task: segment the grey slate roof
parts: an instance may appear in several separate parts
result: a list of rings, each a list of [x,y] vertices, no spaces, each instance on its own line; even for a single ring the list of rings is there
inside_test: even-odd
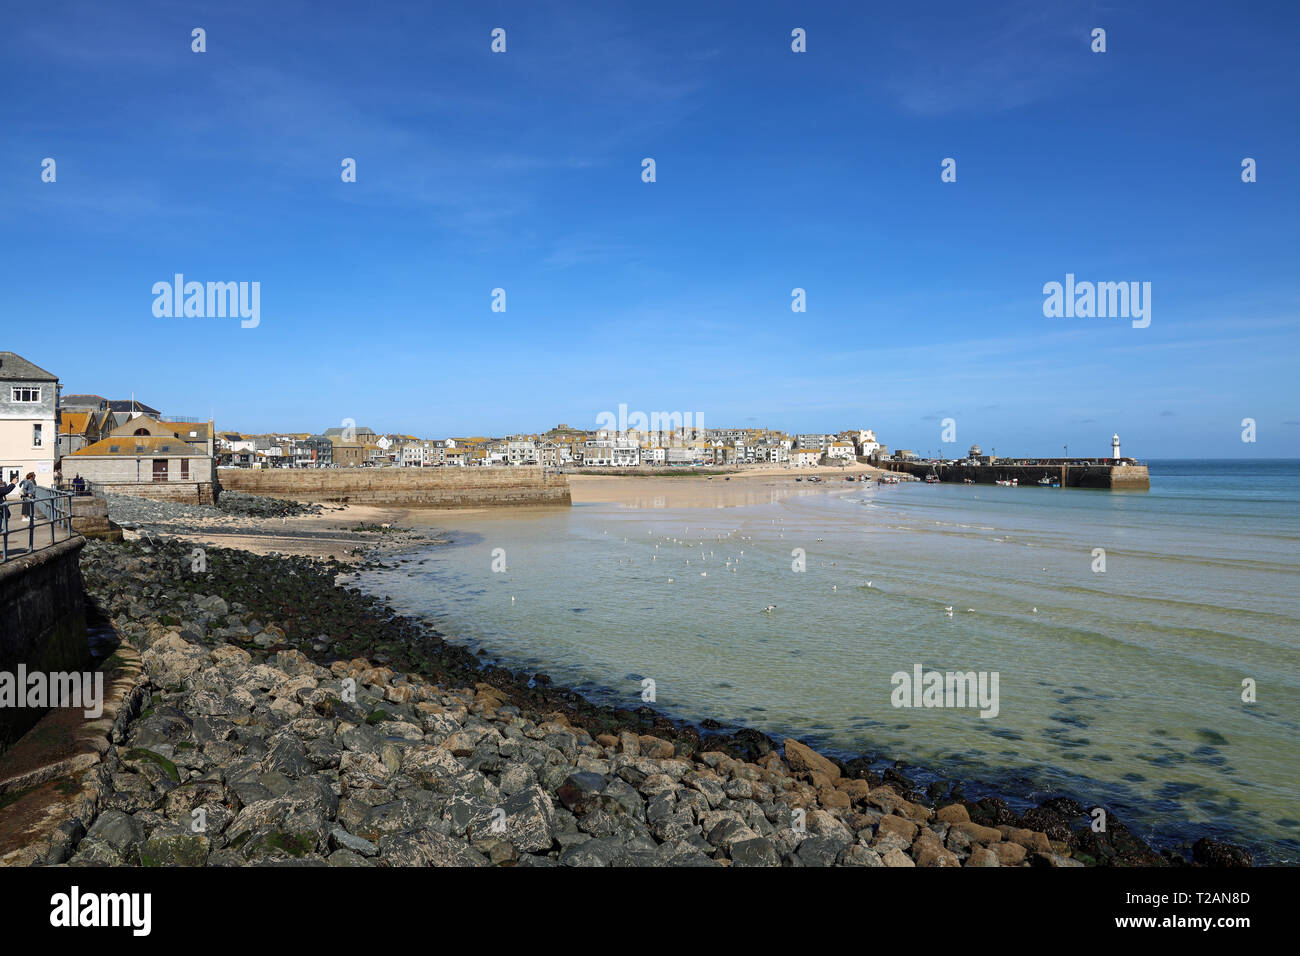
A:
[[[126,399],[128,400],[109,400],[108,405],[109,409],[115,412],[142,412],[147,415],[157,418],[161,417],[162,413],[158,410],[137,400]]]
[[[48,381],[58,381],[58,377],[34,364],[13,352],[7,351],[0,351],[0,378],[9,380]]]
[[[76,409],[100,411],[107,407],[107,400],[101,396],[94,394],[64,394],[61,399],[61,406],[66,409]]]

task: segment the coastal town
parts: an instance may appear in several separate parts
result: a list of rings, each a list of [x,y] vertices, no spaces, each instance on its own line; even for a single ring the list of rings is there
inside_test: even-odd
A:
[[[657,474],[724,469],[812,469],[830,466],[869,465],[889,469],[895,478],[1011,484],[1028,480],[1043,485],[1146,486],[1146,468],[1121,455],[1118,435],[1114,435],[1109,458],[1001,459],[973,444],[965,453],[923,459],[910,449],[889,450],[870,428],[851,428],[829,433],[792,433],[770,428],[705,428],[699,415],[675,413],[628,414],[621,405],[616,427],[580,428],[561,423],[543,432],[488,436],[427,437],[374,429],[348,419],[319,431],[248,432],[218,429],[214,420],[163,410],[135,396],[112,399],[96,393],[64,393],[58,376],[23,356],[0,352],[0,472],[12,484],[32,473],[37,486],[59,490],[90,486],[111,493],[212,504],[221,491],[220,470],[459,468]],[[597,424],[615,422],[612,412],[594,416]]]
[[[378,433],[371,428],[352,425],[326,428],[321,434],[301,433],[251,434],[219,431],[217,438],[219,465],[256,468],[369,467],[487,467],[538,466],[551,469],[734,466],[763,464],[802,467],[883,457],[887,452],[870,429],[851,429],[832,434],[791,434],[764,428],[737,429],[683,427],[669,430],[623,429],[580,429],[561,423],[545,432],[494,437],[476,436],[433,439],[402,434]]]
[[[252,433],[217,429],[213,421],[158,408],[136,397],[109,398],[93,393],[63,393],[59,376],[23,356],[6,351],[0,354],[0,388],[4,439],[0,449],[0,463],[7,481],[34,471],[37,483],[49,487],[77,478],[100,485],[167,486],[178,491],[213,485],[218,469],[533,467],[553,470],[586,469],[739,467],[761,465],[797,468],[878,460],[890,454],[871,429],[848,429],[833,433],[790,434],[769,428],[708,428],[683,423],[683,415],[667,416],[661,428],[577,428],[562,423],[542,433],[432,438],[377,430],[348,421],[319,431]]]

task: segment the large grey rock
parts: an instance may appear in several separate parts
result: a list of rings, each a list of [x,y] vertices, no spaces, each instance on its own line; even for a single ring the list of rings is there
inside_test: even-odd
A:
[[[733,843],[730,847],[730,856],[734,865],[748,867],[771,867],[780,865],[780,857],[774,845],[770,840],[760,837]]]
[[[391,866],[488,866],[488,860],[463,841],[428,830],[422,830],[386,835],[380,842],[380,860]]]
[[[554,842],[554,812],[551,797],[538,786],[534,785],[508,798],[503,807],[505,812],[503,837],[519,850],[528,853],[550,849]]]

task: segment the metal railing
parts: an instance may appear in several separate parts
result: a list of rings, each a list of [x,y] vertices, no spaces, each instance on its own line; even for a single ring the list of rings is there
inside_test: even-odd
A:
[[[32,498],[0,501],[0,563],[20,554],[29,554],[55,544],[60,540],[59,531],[64,531],[63,540],[72,534],[72,502],[74,495],[70,492],[52,490],[38,486]],[[48,542],[44,530],[38,537],[37,530],[49,527]]]

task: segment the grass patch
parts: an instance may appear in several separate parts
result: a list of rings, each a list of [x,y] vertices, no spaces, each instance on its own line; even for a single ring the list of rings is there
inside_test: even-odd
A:
[[[149,750],[141,748],[135,748],[128,750],[122,758],[124,762],[138,761],[143,760],[152,762],[161,768],[173,782],[180,783],[180,777],[178,769],[174,763],[161,755]]]
[[[274,831],[265,838],[265,845],[282,851],[295,858],[300,858],[315,848],[315,839],[305,834],[292,835],[279,831]]]

